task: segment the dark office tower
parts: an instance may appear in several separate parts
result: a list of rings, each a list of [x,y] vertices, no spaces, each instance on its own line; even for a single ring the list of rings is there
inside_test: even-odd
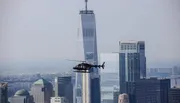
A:
[[[28,91],[24,89],[20,89],[22,90],[18,90],[13,97],[10,97],[9,101],[10,99],[10,103],[33,103],[33,97],[31,96],[30,95]]]
[[[6,83],[0,83],[0,103],[8,103],[8,84]]]
[[[176,87],[169,89],[169,103],[180,103],[180,88]]]
[[[31,89],[31,95],[33,96],[34,100],[35,103],[50,103],[50,98],[52,97],[53,91],[53,87],[51,83],[46,80],[42,78],[43,79],[40,79],[33,83]]]
[[[120,42],[120,48],[119,63],[120,61],[119,66],[119,82],[120,94],[125,93],[127,92],[125,92],[126,86],[126,82],[132,82],[136,81],[140,79],[140,53],[138,51],[138,42],[130,41],[128,42]]]
[[[120,41],[119,44],[120,49],[119,62],[119,79],[120,93],[127,93],[125,92],[126,88],[126,82],[134,82],[140,79],[141,78],[145,78],[146,76],[146,64],[145,49],[145,45],[144,41],[126,41],[124,42]]]
[[[146,76],[146,62],[145,49],[145,42],[143,41],[138,41],[137,45],[138,49],[137,47],[137,52],[139,53],[140,57],[140,78],[145,78]]]
[[[127,41],[123,42],[121,41],[119,42],[120,52],[120,56],[119,60],[120,62],[119,64],[120,70],[119,70],[120,87],[122,86],[122,88],[120,88],[120,92],[121,93],[124,93],[122,92],[121,91],[124,87],[122,85],[123,84],[126,82],[132,81],[130,82],[132,82],[137,80],[141,78],[145,78],[146,76],[146,64],[145,49],[145,45],[144,41]]]
[[[126,86],[126,82],[133,82],[140,79],[140,65],[139,54],[137,53],[120,53],[120,65],[119,76],[120,92],[121,94],[126,92],[124,92],[124,91],[126,87],[124,86]]]
[[[136,95],[136,99],[137,103],[168,103],[168,92],[170,88],[170,79],[163,79],[151,78],[149,79],[142,79],[138,81],[137,80],[135,84],[136,86],[135,85],[136,92],[135,90]]]
[[[73,87],[72,80],[71,76],[64,76],[60,77],[56,77],[55,80],[55,97],[65,97],[65,98],[68,102],[69,103],[73,103]]]

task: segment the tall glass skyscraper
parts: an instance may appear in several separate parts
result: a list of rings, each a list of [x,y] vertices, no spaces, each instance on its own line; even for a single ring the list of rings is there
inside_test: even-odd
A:
[[[84,59],[89,62],[93,64],[98,64],[97,47],[96,32],[96,28],[95,15],[93,11],[91,10],[84,10],[80,11],[80,22],[81,20],[80,27],[80,32],[82,37],[84,54]],[[90,72],[90,78],[89,83],[87,83],[89,86],[89,93],[86,93],[90,95],[90,102],[93,103],[100,103],[100,79],[99,70],[95,68],[92,68]]]
[[[119,42],[120,49],[119,62],[119,79],[120,89],[120,93],[124,93],[126,89],[126,82],[133,82],[142,78],[146,77],[146,64],[145,49],[145,45],[143,41],[128,41],[126,42]]]

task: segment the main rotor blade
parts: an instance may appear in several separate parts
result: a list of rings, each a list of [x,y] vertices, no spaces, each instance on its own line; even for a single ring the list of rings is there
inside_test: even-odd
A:
[[[70,61],[81,62],[85,62],[87,61],[79,60],[71,60],[67,59],[65,60]]]

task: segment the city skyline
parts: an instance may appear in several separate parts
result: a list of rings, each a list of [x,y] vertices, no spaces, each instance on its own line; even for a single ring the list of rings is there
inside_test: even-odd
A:
[[[36,1],[36,2],[28,0],[24,1],[12,1],[2,0],[0,3],[0,14],[2,14],[0,17],[0,33],[1,37],[0,44],[0,59],[1,63],[5,63],[8,69],[13,62],[14,64],[11,69],[16,69],[20,68],[19,65],[24,65],[23,69],[24,68],[28,68],[28,64],[41,62],[48,62],[51,64],[52,60],[56,62],[60,60],[69,59],[82,59],[81,55],[75,55],[78,54],[83,54],[77,49],[78,27],[79,27],[78,14],[77,14],[79,10],[83,9],[84,5],[82,1],[71,1],[72,5],[69,1]],[[98,54],[105,52],[118,52],[118,42],[122,40],[141,40],[145,41],[146,45],[146,49],[147,67],[150,65],[164,65],[168,63],[172,66],[178,64],[179,59],[180,60],[178,44],[180,43],[178,39],[180,30],[179,21],[180,13],[178,12],[179,6],[178,4],[180,1],[176,0],[172,1],[167,0],[151,1],[144,1],[140,0],[136,1],[120,1],[116,0],[112,2],[108,1],[104,1],[102,4],[100,1],[91,0],[89,3],[89,9],[93,9],[96,13],[97,27]],[[3,66],[1,66],[0,70],[3,70]],[[15,64],[18,62],[20,64]],[[39,66],[35,66],[35,68]]]

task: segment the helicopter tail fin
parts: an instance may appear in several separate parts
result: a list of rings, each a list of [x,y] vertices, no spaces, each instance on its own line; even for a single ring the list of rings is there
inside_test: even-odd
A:
[[[103,70],[105,66],[105,62],[103,62],[102,66]]]

